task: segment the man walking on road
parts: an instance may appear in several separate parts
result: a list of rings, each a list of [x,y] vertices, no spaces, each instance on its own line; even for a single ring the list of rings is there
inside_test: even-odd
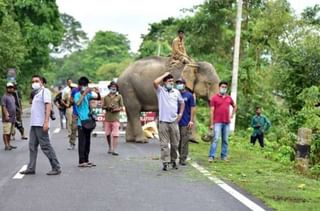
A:
[[[185,80],[183,79],[178,79],[176,82],[176,87],[180,92],[184,101],[185,107],[182,117],[179,122],[180,138],[179,147],[179,151],[180,159],[179,164],[184,166],[187,164],[186,162],[188,154],[188,149],[189,141],[192,137],[192,128],[194,124],[195,108],[195,102],[194,97],[191,92],[188,91],[185,86]]]
[[[90,110],[90,100],[100,100],[101,98],[99,92],[97,92],[97,96],[94,96],[93,92],[91,90],[88,86],[89,82],[89,79],[85,77],[81,77],[78,83],[80,91],[75,94],[74,99],[74,103],[78,106],[76,106],[78,114],[78,118],[77,122],[78,128],[78,147],[79,159],[79,163],[78,167],[88,167],[97,166],[93,163],[89,161],[89,157],[91,141],[91,135],[92,129],[88,129],[84,127],[83,128],[82,121],[89,120],[90,118],[91,111]]]
[[[31,124],[29,143],[29,148],[30,158],[28,166],[25,171],[19,172],[22,174],[35,174],[36,166],[36,162],[38,150],[39,145],[44,154],[46,155],[50,163],[52,170],[47,173],[47,175],[59,175],[61,172],[61,168],[55,152],[50,142],[49,135],[49,123],[50,113],[52,108],[51,99],[51,93],[48,89],[43,86],[43,78],[35,74],[32,78],[32,88],[35,92],[32,102],[31,109]]]
[[[154,80],[153,84],[157,94],[159,111],[159,133],[161,152],[161,159],[163,163],[163,170],[167,172],[170,162],[173,168],[178,169],[176,162],[179,139],[179,128],[178,123],[182,116],[185,107],[183,98],[182,98],[180,93],[177,89],[173,88],[174,84],[174,80],[170,72],[167,72]],[[160,82],[164,82],[164,86],[160,86]],[[171,147],[169,148],[169,143]]]
[[[1,101],[2,113],[3,133],[3,139],[5,147],[5,150],[9,150],[17,148],[16,146],[11,146],[10,142],[11,132],[14,127],[15,122],[16,118],[16,109],[15,100],[13,96],[14,90],[14,84],[10,82],[9,81],[6,85],[6,92],[2,97]]]
[[[221,159],[227,161],[228,151],[228,144],[229,126],[231,118],[233,117],[237,109],[237,107],[232,98],[228,94],[227,96],[228,83],[222,80],[219,84],[219,93],[213,96],[210,103],[211,108],[210,112],[211,116],[211,124],[210,128],[214,130],[213,142],[212,142],[209,153],[209,157],[208,161],[211,162],[214,160],[219,137],[221,133],[222,140],[221,155]],[[230,106],[234,107],[230,116]]]
[[[104,125],[105,123],[105,131],[109,148],[108,153],[109,153],[116,156],[119,154],[116,150],[116,148],[118,143],[119,133],[119,129],[120,125],[119,118],[120,111],[124,110],[123,109],[123,101],[122,96],[118,93],[118,87],[117,83],[113,82],[111,82],[108,86],[109,90],[109,94],[104,97],[103,103],[103,107],[106,111]]]

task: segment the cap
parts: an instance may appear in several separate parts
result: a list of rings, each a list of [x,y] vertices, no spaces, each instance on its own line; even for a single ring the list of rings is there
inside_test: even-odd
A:
[[[14,87],[14,84],[12,82],[8,82],[6,85],[6,87]]]
[[[176,80],[176,83],[180,82],[181,83],[185,84],[186,83],[184,79],[182,78],[180,78]]]

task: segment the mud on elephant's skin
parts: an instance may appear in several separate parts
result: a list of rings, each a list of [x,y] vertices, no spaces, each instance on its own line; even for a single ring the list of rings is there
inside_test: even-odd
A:
[[[162,74],[167,71],[168,58],[158,57],[149,57],[137,61],[130,65],[121,75],[118,80],[119,90],[123,97],[128,119],[128,123],[126,131],[126,142],[135,142],[146,143],[147,141],[143,134],[140,121],[140,111],[151,111],[158,112],[158,104],[156,94],[156,92],[153,87],[153,81]],[[199,97],[208,101],[213,94],[217,93],[218,89],[219,78],[213,66],[206,62],[197,62],[198,68],[193,68],[178,72],[175,73],[175,78],[182,76],[186,81],[188,87],[193,90],[197,97]]]

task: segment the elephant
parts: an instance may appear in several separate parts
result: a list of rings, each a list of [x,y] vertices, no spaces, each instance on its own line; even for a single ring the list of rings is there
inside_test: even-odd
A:
[[[127,67],[118,79],[119,91],[123,98],[128,121],[126,131],[126,142],[146,143],[147,141],[142,131],[140,119],[140,112],[149,111],[158,112],[158,103],[156,93],[156,91],[153,86],[153,81],[158,77],[168,71],[168,65],[170,58],[155,56],[141,59],[136,61]],[[175,79],[181,77],[185,79],[187,88],[194,92],[196,96],[208,101],[213,94],[217,93],[219,88],[218,85],[220,79],[212,65],[206,62],[196,62],[197,68],[185,68],[174,72],[173,74]]]

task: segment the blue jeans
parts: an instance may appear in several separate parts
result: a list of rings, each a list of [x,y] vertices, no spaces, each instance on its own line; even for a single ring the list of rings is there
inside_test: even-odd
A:
[[[222,138],[221,155],[221,159],[223,159],[227,158],[228,154],[228,144],[229,126],[229,122],[228,124],[224,123],[215,123],[214,126],[214,134],[212,143],[210,149],[209,153],[209,157],[215,158],[215,155],[218,143],[218,139],[220,135],[220,133]]]

